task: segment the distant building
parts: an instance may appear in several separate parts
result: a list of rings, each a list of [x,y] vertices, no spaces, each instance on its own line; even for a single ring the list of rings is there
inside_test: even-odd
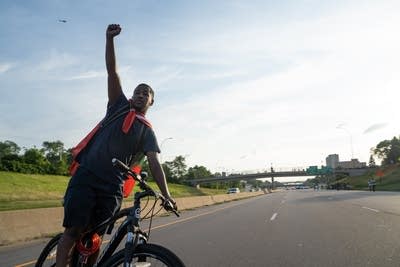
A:
[[[338,167],[339,161],[339,155],[337,154],[333,154],[329,155],[326,159],[326,166],[331,168],[334,169]]]
[[[367,166],[366,162],[359,162],[359,160],[357,159],[351,159],[351,161],[345,161],[339,162],[338,167],[344,168],[346,169],[359,168],[363,168]]]
[[[359,168],[363,168],[367,166],[366,162],[361,162],[357,159],[352,159],[349,161],[339,161],[339,155],[337,154],[330,154],[326,159],[326,166],[334,169],[339,168],[348,169]]]

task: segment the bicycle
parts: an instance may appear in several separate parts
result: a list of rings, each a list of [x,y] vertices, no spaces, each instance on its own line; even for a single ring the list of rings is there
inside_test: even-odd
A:
[[[120,218],[125,218],[113,235],[110,241],[101,252],[94,266],[98,267],[133,266],[139,267],[152,266],[185,267],[184,263],[170,250],[159,245],[148,243],[151,229],[152,218],[163,208],[179,217],[178,211],[174,209],[172,204],[159,193],[155,191],[149,186],[145,180],[146,175],[143,171],[141,175],[137,175],[127,166],[120,161],[114,158],[112,161],[113,165],[121,171],[125,176],[130,175],[137,181],[141,190],[134,194],[134,203],[132,207],[126,208],[121,210],[111,218],[89,230],[77,241],[72,258],[72,266],[87,266],[87,260],[93,253],[97,253],[100,248],[100,237],[97,233],[104,232],[111,235],[115,224]],[[34,267],[55,266],[55,258],[58,242],[62,236],[62,232],[51,239],[42,251]],[[145,216],[141,217],[141,212],[145,207],[141,210],[141,199],[153,197],[155,202]],[[149,227],[147,232],[141,230],[139,223],[142,219],[150,219]],[[114,254],[116,250],[126,235],[125,247]],[[160,199],[162,208],[155,212],[156,204]]]

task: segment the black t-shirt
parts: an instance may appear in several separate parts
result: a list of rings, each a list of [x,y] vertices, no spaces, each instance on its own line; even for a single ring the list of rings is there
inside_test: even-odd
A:
[[[89,144],[84,150],[79,160],[82,167],[86,168],[102,179],[114,184],[121,184],[123,180],[119,171],[112,165],[111,160],[116,158],[128,165],[133,157],[137,159],[139,155],[149,152],[156,152],[160,153],[160,151],[154,131],[149,127],[143,124],[137,117],[126,135],[122,130],[122,125],[126,115],[119,117],[104,127],[100,128]],[[124,94],[121,95],[114,105],[108,105],[105,120],[114,114],[123,107],[128,105],[129,102]],[[141,128],[143,128],[142,135],[142,142],[137,142],[140,137]]]

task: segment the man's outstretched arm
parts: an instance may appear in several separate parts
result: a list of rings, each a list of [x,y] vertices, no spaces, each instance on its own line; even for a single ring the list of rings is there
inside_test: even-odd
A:
[[[118,74],[116,70],[116,63],[114,45],[114,37],[120,34],[121,30],[120,25],[116,24],[111,24],[107,27],[106,36],[106,48],[105,55],[106,67],[108,75],[108,94],[109,104],[113,104],[118,98],[122,92],[120,81]]]

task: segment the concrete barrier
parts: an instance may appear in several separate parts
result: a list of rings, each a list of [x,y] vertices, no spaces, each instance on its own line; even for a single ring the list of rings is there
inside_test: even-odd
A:
[[[26,241],[53,235],[62,231],[63,207],[59,207],[57,208],[48,208],[24,210],[8,211],[0,212],[0,246],[22,241]],[[223,194],[219,195],[178,198],[176,199],[179,210],[184,210],[196,208],[234,200],[252,197],[264,194],[269,192],[263,191],[258,192],[246,192],[235,194]],[[125,201],[122,207],[128,207],[133,204],[129,201]],[[149,202],[143,214],[151,207],[153,202]]]

